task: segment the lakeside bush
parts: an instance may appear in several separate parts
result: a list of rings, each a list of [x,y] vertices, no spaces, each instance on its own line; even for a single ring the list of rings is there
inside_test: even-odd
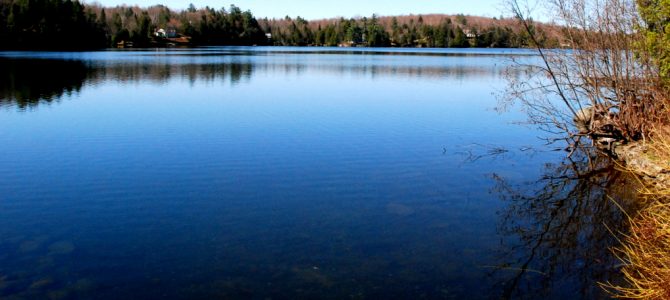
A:
[[[630,213],[630,228],[616,252],[623,263],[621,270],[628,285],[603,284],[615,297],[629,299],[670,299],[670,208],[670,175],[670,132],[668,125],[670,102],[668,87],[670,76],[670,2],[661,0],[550,0],[547,4],[556,14],[554,21],[564,27],[566,43],[572,45],[571,52],[548,50],[533,33],[531,18],[533,5],[527,1],[510,0],[508,4],[536,44],[542,65],[523,66],[528,71],[523,78],[511,78],[506,100],[521,103],[528,113],[528,121],[550,133],[549,141],[565,141],[571,156],[577,148],[595,148],[608,155],[622,160],[631,173],[646,174],[639,179],[645,186],[643,192],[649,196],[640,211]],[[627,149],[636,149],[634,153],[626,153]]]

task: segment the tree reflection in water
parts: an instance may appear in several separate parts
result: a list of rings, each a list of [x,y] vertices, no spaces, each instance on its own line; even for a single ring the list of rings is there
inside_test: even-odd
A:
[[[242,80],[250,77],[253,70],[252,64],[245,63],[213,64],[177,64],[134,62],[115,62],[111,63],[76,60],[4,58],[0,57],[0,106],[16,106],[20,111],[46,104],[56,102],[63,98],[68,99],[73,94],[79,93],[85,85],[96,85],[110,81],[126,83],[144,81],[154,84],[165,84],[171,79],[185,79],[192,83],[199,81],[211,82],[219,80],[233,84],[237,84]]]
[[[615,169],[612,161],[604,157],[582,152],[557,164],[547,164],[543,175],[538,181],[519,184],[514,184],[497,175],[493,175],[495,182],[494,192],[509,205],[500,212],[499,232],[503,237],[499,262],[504,262],[493,268],[492,274],[498,283],[493,289],[504,299],[514,298],[535,299],[560,295],[579,295],[585,299],[601,298],[606,296],[596,283],[608,281],[619,282],[618,262],[609,248],[617,245],[617,235],[626,231],[626,215],[622,210],[629,212],[635,210],[636,180]]]
[[[46,104],[59,99],[65,94],[69,94],[80,91],[84,82],[90,75],[91,70],[82,61],[54,60],[14,59],[0,58],[0,107],[14,103],[20,110],[35,106],[42,102]]]
[[[434,80],[456,79],[461,80],[489,76],[500,77],[508,71],[503,67],[486,63],[467,65],[446,63],[442,65],[426,64],[398,64],[384,55],[380,55],[371,63],[361,64],[358,60],[344,61],[330,60],[328,56],[322,53],[323,62],[316,64],[301,60],[268,58],[269,52],[237,51],[224,50],[213,53],[207,49],[194,51],[172,51],[157,55],[155,51],[140,51],[127,54],[113,51],[89,53],[68,53],[48,52],[34,55],[0,56],[0,106],[14,106],[22,110],[64,99],[69,99],[71,94],[80,92],[82,88],[88,85],[102,85],[110,83],[142,83],[165,85],[170,80],[186,80],[192,84],[222,82],[234,85],[247,82],[256,74],[278,73],[285,76],[307,72],[338,76],[353,74],[358,76],[415,78],[419,77]],[[445,57],[454,56],[454,54],[424,54],[419,55]],[[354,52],[358,55],[370,55],[365,52]],[[483,55],[482,62],[492,58]],[[339,52],[324,52],[339,55],[343,54]],[[320,52],[306,52],[312,55]]]

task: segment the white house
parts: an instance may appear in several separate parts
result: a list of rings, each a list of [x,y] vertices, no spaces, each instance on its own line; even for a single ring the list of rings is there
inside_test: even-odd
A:
[[[474,33],[468,29],[467,29],[463,31],[467,38],[477,38],[477,35],[478,34]]]
[[[157,30],[154,33],[154,34],[156,37],[160,37],[165,38],[167,35],[165,30],[161,28]]]

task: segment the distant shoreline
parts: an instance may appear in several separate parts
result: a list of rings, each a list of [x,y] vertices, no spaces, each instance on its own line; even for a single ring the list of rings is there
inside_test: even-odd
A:
[[[97,4],[83,4],[77,1],[48,0],[35,2],[31,1],[10,0],[0,2],[0,48],[11,50],[87,50],[113,47],[130,48],[193,46],[309,46],[432,48],[533,48],[535,43],[514,18],[491,18],[461,15],[443,15],[437,14],[382,17],[376,16],[353,18],[326,19],[309,21],[300,17],[277,19],[257,19],[250,10],[245,11],[233,5],[226,9],[200,8],[191,7],[182,11],[172,11],[167,6],[158,5],[145,8],[124,6],[104,7]],[[542,39],[541,44],[559,48],[561,32],[557,26],[534,22],[534,29]]]
[[[408,50],[406,51],[398,51],[398,53],[407,52],[428,52],[437,50],[441,51],[450,50],[454,52],[464,52],[482,50],[492,50],[523,51],[535,54],[538,50],[535,48],[504,48],[482,47],[460,48],[433,47],[429,48],[423,47],[353,47],[323,46],[293,46],[271,45],[182,45],[178,46],[162,46],[130,47],[122,48],[116,47],[94,48],[85,49],[51,48],[0,48],[0,52],[85,52],[108,51],[131,51],[135,50],[139,51],[158,50],[173,49],[177,50],[192,49],[215,48],[234,48],[265,49],[269,48],[282,49],[314,49],[308,52],[316,52],[320,49],[339,50],[343,52],[360,52],[365,51],[382,52],[382,50]],[[564,50],[559,48],[553,48],[552,50]]]

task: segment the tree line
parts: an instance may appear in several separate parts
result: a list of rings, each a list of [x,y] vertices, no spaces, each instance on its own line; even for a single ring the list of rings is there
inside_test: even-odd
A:
[[[261,20],[262,29],[272,35],[271,44],[285,46],[357,46],[380,47],[426,47],[449,48],[480,47],[511,48],[520,48],[532,46],[533,42],[528,33],[520,29],[514,20],[506,19],[473,17],[461,15],[452,16],[444,15],[431,15],[431,21],[425,21],[423,16],[381,17],[373,16],[369,18],[365,17],[361,18],[320,20],[311,22],[299,17],[294,19],[287,17],[281,20]],[[557,28],[542,24],[535,24],[533,29],[542,38],[542,42],[556,47],[560,46]],[[467,21],[474,19],[475,23]]]
[[[132,42],[135,47],[159,46],[174,43],[189,45],[253,45],[407,47],[528,47],[533,43],[528,34],[511,19],[484,18],[459,15],[454,16],[442,15],[419,16],[346,18],[311,21],[302,18],[258,19],[250,12],[233,5],[228,8],[215,9],[210,7],[197,8],[192,4],[185,10],[174,11],[163,5],[159,5],[143,8],[132,6],[103,7],[97,4],[84,4],[75,0],[0,0],[0,48],[53,48],[76,49],[113,47],[121,43]],[[537,22],[537,34],[553,45],[559,45],[555,28]]]
[[[0,48],[48,48],[53,47],[73,49],[90,48],[98,48],[106,46],[104,27],[93,12],[78,1],[44,0],[0,0]]]

